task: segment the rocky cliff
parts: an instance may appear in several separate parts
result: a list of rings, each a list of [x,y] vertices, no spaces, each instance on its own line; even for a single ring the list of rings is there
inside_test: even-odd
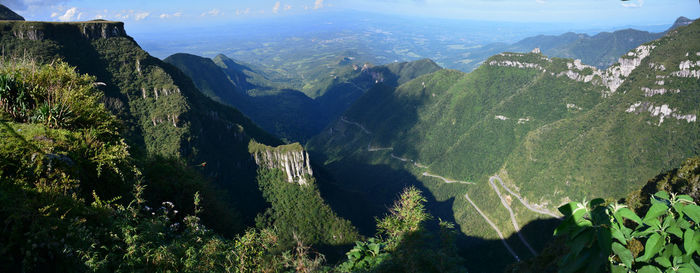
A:
[[[313,172],[311,168],[308,152],[304,151],[302,147],[299,143],[295,143],[287,145],[281,145],[276,147],[272,147],[251,141],[249,145],[249,151],[255,160],[256,164],[260,167],[272,169],[279,169],[285,173],[289,183],[297,183],[300,185],[307,185],[313,176]]]
[[[115,37],[128,37],[125,30],[123,22],[118,22],[99,20],[63,23],[53,22],[22,22],[10,21],[3,23],[0,27],[4,32],[9,31],[15,37],[21,40],[30,40],[34,41],[49,40],[58,40],[63,37],[72,37],[76,39],[85,38],[88,40],[105,39]]]

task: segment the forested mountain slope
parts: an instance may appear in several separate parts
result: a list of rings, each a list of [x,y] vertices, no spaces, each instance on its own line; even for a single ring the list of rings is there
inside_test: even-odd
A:
[[[265,206],[254,181],[256,168],[247,151],[247,145],[250,139],[269,144],[280,144],[278,140],[258,127],[237,110],[215,102],[200,93],[190,79],[176,68],[148,55],[124,31],[123,23],[102,21],[67,23],[28,22],[8,21],[0,23],[0,39],[8,57],[19,56],[34,59],[41,63],[49,63],[59,58],[76,67],[79,72],[95,76],[100,84],[99,88],[104,94],[104,104],[125,123],[124,134],[138,153],[167,158],[178,157],[193,165],[207,163],[198,168],[202,174],[229,191],[232,202],[245,208],[246,218],[250,219]]]
[[[626,29],[609,32],[603,32],[593,35],[570,32],[559,35],[540,35],[529,37],[512,44],[492,44],[473,50],[469,58],[483,60],[492,55],[502,52],[528,52],[538,47],[543,54],[552,57],[579,59],[584,63],[601,69],[605,69],[616,62],[619,56],[644,43],[660,38],[668,32],[678,27],[687,25],[694,21],[680,16],[666,32],[654,33],[633,29]],[[473,69],[479,66],[474,65]]]
[[[340,60],[331,75],[322,75],[315,79],[313,95],[287,88],[266,78],[264,73],[255,71],[249,67],[238,63],[224,55],[218,55],[213,60],[188,54],[174,54],[164,60],[174,65],[191,77],[199,89],[208,96],[220,102],[236,107],[262,127],[280,137],[294,141],[305,141],[318,133],[330,122],[334,120],[358,98],[375,84],[382,83],[392,86],[397,86],[415,77],[442,69],[429,59],[405,63],[393,63],[381,66],[373,66],[369,64],[355,64],[348,58]]]
[[[502,53],[488,59],[483,66],[468,74],[456,71],[444,70],[419,77],[398,87],[376,86],[357,101],[343,116],[307,144],[312,152],[325,156],[325,164],[343,186],[355,190],[371,188],[366,197],[380,206],[393,183],[405,183],[385,178],[373,179],[363,174],[359,165],[410,173],[435,196],[437,202],[452,200],[452,214],[466,235],[493,238],[512,234],[534,219],[554,217],[556,207],[564,202],[599,196],[619,197],[639,186],[639,181],[678,164],[685,158],[697,155],[700,149],[700,128],[697,122],[700,84],[697,68],[700,64],[700,25],[695,23],[670,32],[662,38],[640,46],[619,58],[618,63],[603,71],[570,59],[549,58],[539,53]],[[517,259],[537,251],[538,232],[508,242],[511,258]]]

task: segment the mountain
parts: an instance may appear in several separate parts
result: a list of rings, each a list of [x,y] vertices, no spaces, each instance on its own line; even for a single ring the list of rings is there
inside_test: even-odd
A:
[[[282,138],[293,140],[303,140],[309,137],[324,126],[321,122],[321,115],[315,102],[299,91],[286,89],[279,89],[265,85],[261,87],[249,82],[248,76],[244,74],[244,70],[239,70],[239,65],[224,56],[218,58],[220,66],[211,59],[187,54],[176,54],[165,59],[165,62],[173,64],[193,79],[198,88],[206,95],[222,103],[230,105],[239,109],[258,124]]]
[[[1,4],[0,5],[0,20],[15,20],[24,21],[24,18],[5,6]]]
[[[675,194],[675,196],[686,195],[696,204],[700,202],[700,165],[700,157],[694,157],[683,161],[679,167],[659,173],[636,189],[632,191],[623,198],[615,201],[618,203],[627,207],[638,215],[645,215],[653,203],[652,198],[657,192],[662,191]],[[562,268],[558,265],[568,252],[566,244],[564,236],[550,242],[541,254],[532,259],[529,259],[509,266],[505,272],[522,272],[526,273],[545,272],[556,272]]]
[[[571,59],[549,58],[539,53],[503,53],[491,57],[479,68],[468,74],[452,70],[444,70],[421,76],[398,87],[377,85],[359,99],[335,122],[307,144],[313,156],[324,158],[325,165],[343,188],[362,192],[373,203],[356,207],[367,212],[345,216],[359,224],[358,215],[372,215],[377,207],[385,206],[396,184],[411,183],[427,188],[436,200],[432,203],[454,217],[463,232],[469,236],[502,239],[508,251],[502,256],[491,254],[497,260],[518,260],[538,252],[542,236],[550,232],[535,231],[517,232],[523,223],[556,216],[555,208],[561,203],[599,196],[619,197],[640,186],[639,181],[679,164],[684,159],[700,152],[700,132],[697,121],[700,83],[697,68],[700,64],[700,24],[694,23],[669,32],[662,38],[642,45],[619,57],[617,63],[604,70]],[[508,234],[521,236],[511,241]],[[470,244],[469,249],[480,249]]]
[[[247,222],[252,222],[253,217],[266,206],[254,180],[256,167],[246,149],[250,139],[274,145],[281,144],[279,140],[262,130],[240,112],[211,100],[200,92],[188,77],[176,68],[153,57],[141,49],[133,39],[126,35],[123,23],[103,21],[60,23],[7,21],[0,23],[0,40],[4,46],[6,56],[27,56],[41,63],[48,63],[59,58],[76,67],[79,72],[93,75],[104,85],[100,88],[105,96],[103,100],[106,106],[125,123],[125,137],[138,153],[168,158],[180,158],[192,165],[206,163],[199,171],[227,191],[232,204],[240,209]]]
[[[612,32],[602,32],[592,36],[570,32],[559,35],[539,35],[523,39],[513,44],[496,43],[475,49],[469,54],[469,58],[479,62],[474,62],[470,69],[474,69],[490,56],[502,52],[530,52],[537,47],[545,55],[553,57],[580,59],[583,63],[595,66],[600,69],[604,69],[615,63],[619,56],[644,43],[660,38],[668,32],[678,27],[690,24],[693,20],[680,16],[666,32],[654,33],[632,29],[619,30]]]
[[[311,244],[328,255],[331,263],[343,256],[348,247],[360,237],[352,224],[336,215],[321,196],[311,168],[311,160],[298,143],[281,147],[282,141],[261,129],[236,109],[216,102],[197,89],[191,79],[175,67],[149,55],[125,32],[123,22],[97,21],[61,23],[5,21],[0,23],[0,36],[4,49],[0,67],[0,134],[4,139],[0,144],[1,201],[0,217],[13,222],[11,230],[5,229],[0,239],[4,255],[2,270],[15,271],[21,269],[41,270],[61,263],[59,270],[84,271],[88,267],[109,271],[134,265],[109,258],[130,256],[119,252],[125,248],[144,249],[150,256],[160,246],[188,247],[189,243],[177,242],[192,235],[196,243],[213,243],[209,247],[222,247],[223,236],[255,236],[259,232],[274,236],[274,246],[264,251],[277,255],[300,244]],[[36,222],[28,218],[37,216],[17,211],[40,211],[51,207],[45,222]],[[26,237],[34,232],[48,232],[50,225],[61,230],[56,237]],[[33,241],[41,243],[37,260],[23,250]],[[53,249],[48,241],[62,239],[71,245]],[[303,178],[303,183],[283,179],[293,173]],[[80,229],[82,239],[70,239]],[[215,64],[212,71],[226,75]],[[306,166],[303,172],[289,166]],[[223,251],[206,254],[222,255],[230,252]],[[180,251],[169,249],[170,256]],[[249,230],[256,223],[259,230]],[[97,245],[102,251],[92,252]],[[94,263],[98,256],[105,259]]]
[[[667,32],[675,29],[679,27],[684,26],[691,24],[694,20],[682,16],[678,18],[674,23],[667,31]]]
[[[341,58],[334,70],[328,75],[324,75],[313,81],[315,91],[310,94],[288,88],[267,78],[265,72],[260,72],[220,54],[213,59],[187,54],[175,54],[163,60],[177,67],[194,80],[195,84],[203,93],[217,101],[236,107],[258,124],[282,138],[294,141],[305,141],[318,133],[330,122],[334,120],[358,98],[374,85],[380,83],[395,86],[421,75],[442,69],[429,59],[403,63],[393,63],[382,66],[373,66],[369,64],[356,64],[348,57]]]

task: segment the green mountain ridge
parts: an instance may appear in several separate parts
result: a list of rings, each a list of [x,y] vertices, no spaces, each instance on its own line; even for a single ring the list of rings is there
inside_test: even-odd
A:
[[[236,107],[264,128],[283,138],[294,141],[305,141],[318,133],[330,122],[334,120],[358,98],[374,85],[380,83],[392,86],[396,86],[421,75],[441,69],[437,64],[428,59],[411,62],[390,64],[382,66],[363,65],[355,64],[348,58],[343,59],[331,75],[318,80],[315,84],[319,87],[317,97],[310,97],[300,91],[290,89],[268,80],[266,76],[221,54],[217,55],[213,60],[188,54],[175,54],[163,60],[178,67],[193,79],[198,88],[208,96],[220,102]]]
[[[485,59],[492,55],[505,51],[526,53],[538,48],[545,55],[554,57],[579,59],[586,64],[592,65],[600,69],[605,69],[616,62],[619,56],[644,43],[660,38],[670,31],[693,22],[693,20],[680,16],[667,31],[659,33],[652,33],[645,31],[630,29],[619,30],[612,32],[603,32],[593,35],[570,32],[559,35],[540,35],[526,38],[512,44],[494,44],[486,45],[470,53],[470,59]],[[481,63],[473,65],[471,69],[476,69]]]
[[[237,110],[217,103],[201,94],[187,77],[174,67],[148,55],[124,31],[123,23],[118,22],[98,21],[63,23],[29,22],[0,22],[0,39],[4,46],[6,56],[29,56],[41,63],[49,63],[58,58],[77,68],[79,72],[94,75],[101,84],[100,89],[104,94],[103,102],[125,125],[123,134],[133,149],[132,153],[145,156],[156,156],[166,158],[179,158],[192,165],[206,163],[205,167],[199,168],[200,173],[226,191],[227,196],[242,215],[246,222],[251,222],[257,213],[266,206],[255,182],[255,165],[247,151],[248,140],[252,138],[264,143],[279,144],[278,140],[258,127]]]
[[[306,144],[312,153],[324,158],[327,167],[340,183],[351,189],[382,187],[383,181],[358,179],[353,164],[388,166],[410,172],[440,201],[454,198],[452,213],[465,234],[496,239],[494,230],[483,218],[488,217],[503,234],[512,234],[517,231],[494,188],[507,193],[516,221],[522,223],[550,216],[537,210],[553,211],[560,203],[598,196],[620,196],[639,186],[638,182],[659,172],[677,165],[685,158],[697,155],[700,150],[697,117],[700,113],[697,91],[700,87],[695,70],[700,43],[697,39],[700,25],[696,23],[669,32],[665,37],[641,46],[619,58],[618,63],[603,71],[570,59],[549,58],[537,53],[504,53],[491,57],[479,68],[468,74],[448,69],[421,76],[398,87],[376,86],[355,102],[340,119]],[[528,252],[524,242],[509,242],[520,256]],[[373,190],[366,198],[381,203],[380,190]],[[503,180],[502,188],[488,181],[495,175]],[[523,235],[531,244],[539,235],[532,233]],[[465,191],[476,204],[466,203]],[[480,216],[474,209],[476,205],[486,214]]]
[[[64,23],[32,22],[0,22],[0,39],[4,46],[3,64],[11,71],[18,60],[29,62],[30,69],[42,64],[50,69],[56,64],[65,63],[66,71],[94,76],[86,85],[93,89],[95,100],[83,107],[94,107],[113,114],[113,120],[118,126],[107,126],[111,133],[123,137],[116,140],[117,145],[99,144],[107,141],[98,136],[93,139],[83,131],[58,130],[33,122],[35,118],[8,121],[5,111],[13,112],[2,92],[1,134],[13,141],[3,141],[0,175],[3,205],[23,194],[33,194],[37,187],[21,176],[36,164],[38,155],[45,153],[49,175],[54,168],[81,191],[79,196],[67,197],[75,208],[77,217],[85,217],[85,212],[103,216],[98,212],[91,212],[91,207],[102,202],[100,198],[117,198],[104,204],[111,209],[119,210],[119,205],[132,207],[133,203],[119,203],[134,199],[146,211],[162,204],[171,213],[174,208],[203,219],[203,223],[217,232],[214,236],[234,236],[257,223],[261,231],[274,229],[277,242],[274,251],[282,251],[301,242],[315,245],[336,261],[359,236],[352,224],[336,216],[320,195],[312,173],[306,178],[311,186],[301,187],[282,181],[284,170],[259,165],[249,147],[249,143],[259,143],[260,150],[279,150],[264,145],[281,145],[281,141],[261,129],[239,111],[206,97],[182,71],[149,55],[127,36],[122,22],[91,21]],[[88,159],[110,166],[115,171],[100,171],[100,164],[95,170],[84,164],[81,152],[97,153],[96,157]],[[3,241],[15,243],[26,235],[19,235],[27,225],[16,225]],[[2,247],[1,252],[10,251],[10,259],[30,259],[17,249]],[[35,194],[31,202],[21,209],[31,209],[35,206],[42,206],[45,196]],[[15,74],[2,74],[3,92],[17,92],[15,85],[4,86],[6,76],[12,80]],[[165,219],[186,223],[189,216],[177,216],[177,210]],[[13,206],[0,210],[1,215],[14,219]],[[61,182],[54,175],[42,180],[50,185]],[[42,82],[32,87],[43,92],[51,83]],[[70,206],[55,204],[57,211],[72,210]],[[45,73],[48,79],[63,79],[60,74]],[[7,268],[19,268],[20,264],[8,263]],[[28,147],[41,147],[39,154]],[[89,228],[100,223],[88,221]],[[29,109],[40,114],[43,108]],[[108,125],[93,123],[101,129]],[[68,224],[57,220],[61,228]],[[142,191],[130,193],[131,187]],[[15,189],[15,185],[24,185],[22,189]],[[53,166],[58,159],[60,168]],[[198,219],[194,228],[200,229]],[[16,167],[26,165],[27,170]],[[84,139],[87,144],[75,141]],[[135,217],[133,221],[146,220]],[[64,107],[80,107],[72,104]],[[81,162],[77,168],[73,162]],[[178,231],[172,226],[170,232]],[[164,239],[158,243],[171,242]]]

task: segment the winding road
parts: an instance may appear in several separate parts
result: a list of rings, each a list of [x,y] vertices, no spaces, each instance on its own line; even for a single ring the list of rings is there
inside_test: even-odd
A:
[[[367,149],[368,152],[372,152],[386,150],[393,150],[393,147],[371,147],[370,144],[368,144]]]
[[[468,194],[465,194],[465,197],[468,201],[476,210],[498,234],[503,244],[513,257],[514,257],[519,263],[520,259],[515,252],[507,242],[504,237],[502,233],[494,223],[483,213],[469,197]]]
[[[511,207],[508,203],[504,198],[498,188],[493,182],[493,177],[489,179],[489,184],[499,197],[503,206],[507,209],[510,215],[511,221],[516,233],[525,246],[526,246],[533,255],[537,255],[537,252],[530,245],[520,231],[520,228],[518,224],[514,213]]]
[[[340,120],[345,123],[357,126],[359,128],[364,132],[368,134],[371,134],[371,132],[367,130],[364,126],[359,123],[347,120],[344,116],[341,116]]]
[[[448,179],[444,177],[437,175],[432,174],[428,172],[423,172],[422,175],[425,176],[437,178],[443,180],[444,182],[448,184],[452,183],[469,184],[473,185],[476,183],[471,182],[454,180]]]
[[[528,203],[519,195],[507,187],[499,176],[495,175],[489,178],[489,183],[491,187],[496,193],[501,201],[502,205],[507,209],[510,215],[511,222],[517,235],[523,243],[534,256],[538,254],[527,241],[524,236],[520,233],[520,228],[512,208],[504,198],[498,187],[493,180],[498,180],[501,186],[512,195],[516,197],[526,208],[534,212],[547,215],[558,218],[558,216],[546,209],[537,207]],[[481,216],[497,233],[505,247],[515,259],[516,261],[520,261],[519,257],[505,239],[504,235],[500,230],[476,205],[469,197],[466,193],[465,197]],[[476,183],[456,180],[449,179],[439,175],[432,174],[426,171],[421,175],[440,179],[448,184],[454,183],[474,185]],[[358,122],[349,121],[343,116],[339,119],[345,123],[357,126],[366,134],[371,134],[371,132]],[[410,159],[397,156],[392,153],[390,156],[395,159],[404,162],[412,162],[416,167],[423,168],[427,168],[427,166],[418,163]],[[386,150],[393,150],[393,147],[372,147],[369,143],[366,151],[371,152]]]
[[[489,178],[489,181],[491,184],[494,179],[498,180],[502,187],[512,195],[516,197],[525,207],[534,212],[551,216],[555,218],[559,218],[561,217],[557,215],[548,210],[543,208],[539,208],[530,204],[526,201],[519,195],[507,187],[505,185],[502,180],[498,175],[494,175]]]

